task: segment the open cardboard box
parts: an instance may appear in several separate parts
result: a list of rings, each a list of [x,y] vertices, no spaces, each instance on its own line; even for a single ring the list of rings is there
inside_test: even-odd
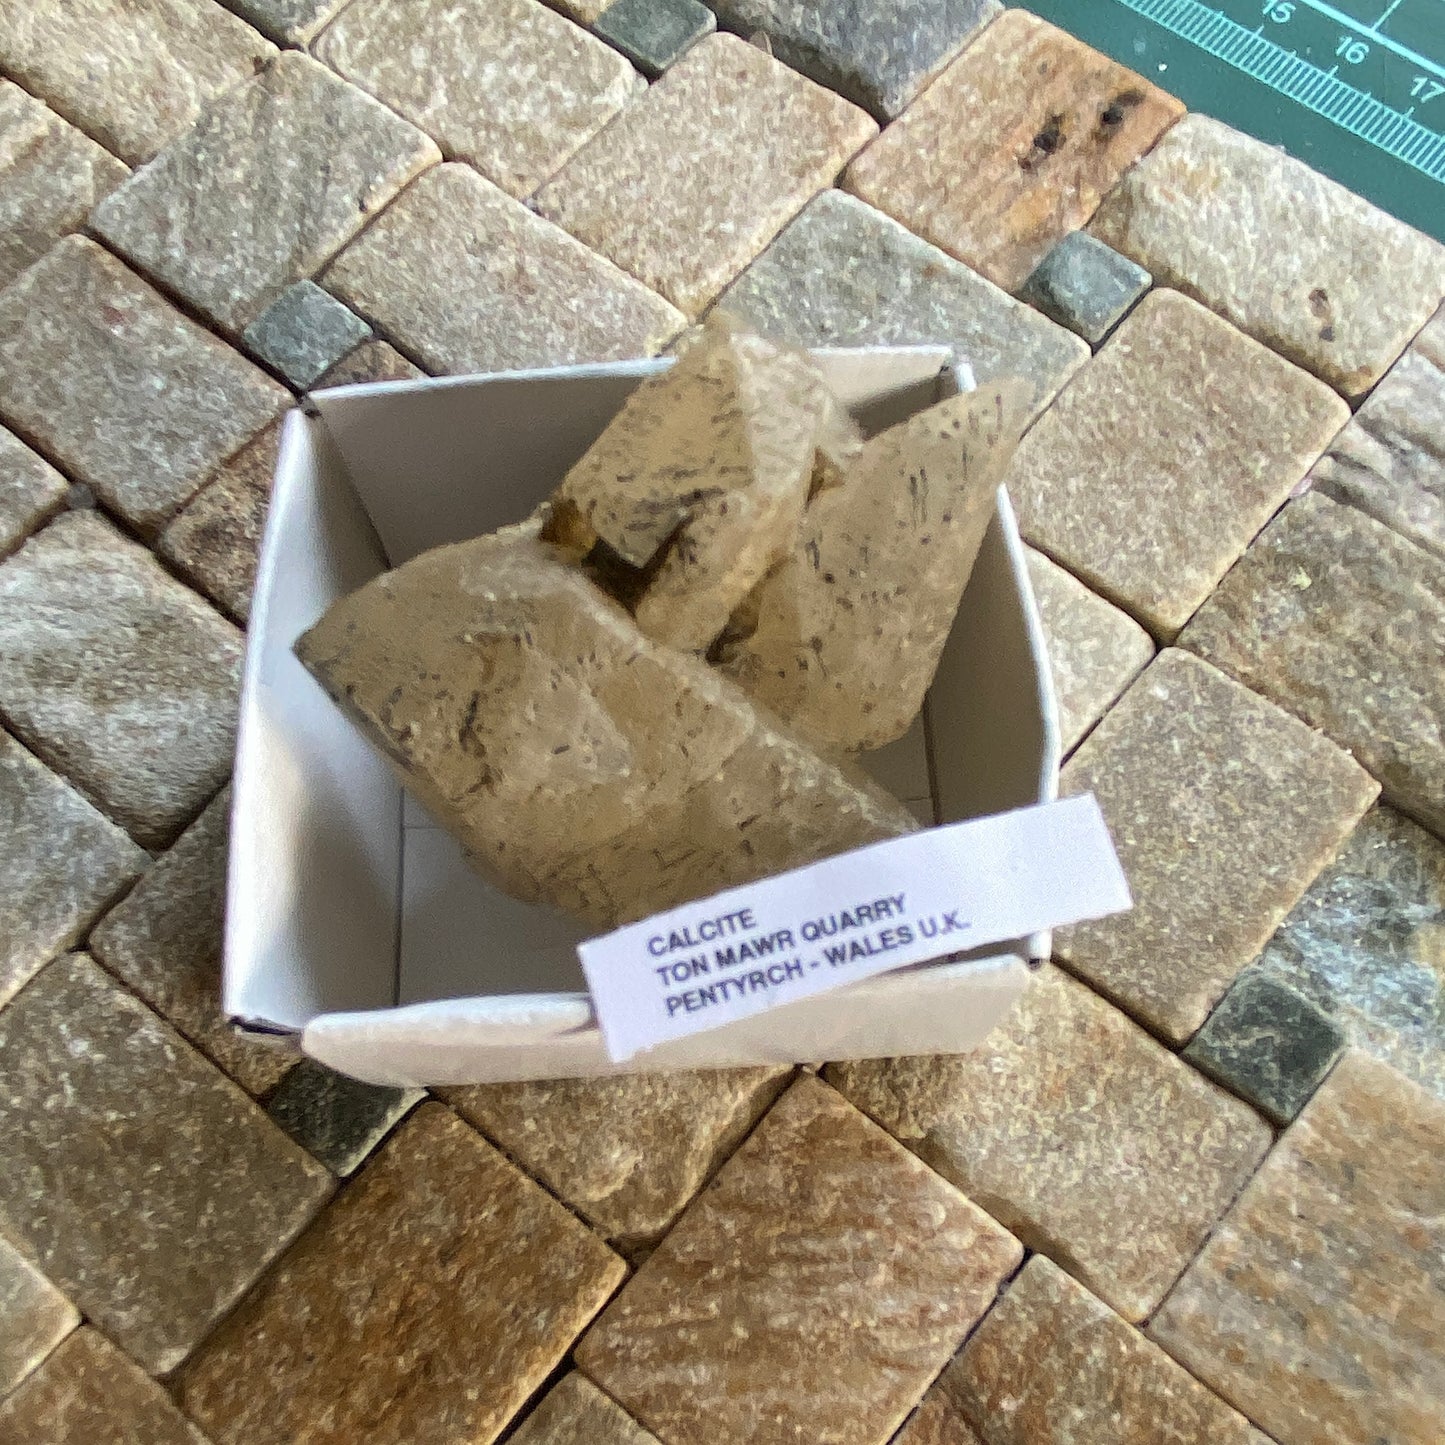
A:
[[[336,599],[422,551],[521,519],[551,492],[641,379],[670,364],[666,359],[511,374],[343,387],[319,392],[286,420],[253,605],[234,783],[224,963],[224,1011],[239,1028],[285,1040],[340,1071],[374,1082],[433,1085],[611,1073],[574,949],[584,932],[564,915],[507,898],[467,868],[457,844],[430,820],[294,658],[292,644]],[[1002,490],[925,710],[925,724],[865,761],[878,778],[933,822],[961,821],[1054,798],[1060,742],[1044,642],[1011,509]],[[962,1051],[977,1045],[1014,1002],[1046,941],[1034,938],[979,951],[985,955],[900,970],[662,1046],[629,1061],[627,1069],[716,1066]],[[817,352],[834,388],[871,431],[959,389],[946,352],[930,347]]]

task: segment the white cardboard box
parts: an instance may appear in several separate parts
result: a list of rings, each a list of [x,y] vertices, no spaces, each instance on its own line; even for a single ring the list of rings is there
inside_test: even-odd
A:
[[[286,1040],[340,1071],[374,1082],[430,1085],[610,1073],[574,949],[583,934],[566,916],[505,897],[466,868],[457,845],[402,791],[383,762],[293,657],[292,644],[337,598],[422,551],[521,519],[548,495],[640,380],[671,363],[657,360],[526,373],[332,388],[286,419],[252,611],[235,774],[224,959],[224,1011],[240,1028]],[[1013,516],[1003,489],[919,727],[869,760],[874,772],[906,800],[947,823],[1049,800],[1056,795],[1060,735],[1045,649]],[[628,1062],[629,1070],[963,1051],[976,1045],[1013,1003],[1046,939],[981,950],[988,956],[897,971],[667,1045]],[[940,349],[907,348],[817,353],[835,388],[868,425],[886,424],[958,388]]]

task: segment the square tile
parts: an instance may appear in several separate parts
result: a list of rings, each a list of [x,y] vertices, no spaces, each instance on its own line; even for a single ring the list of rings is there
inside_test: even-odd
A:
[[[226,7],[247,21],[278,44],[304,46],[347,4],[349,0],[220,0]]]
[[[225,330],[239,334],[291,284],[319,268],[412,179],[440,157],[435,145],[413,126],[309,57],[287,50],[260,76],[215,101],[184,136],[105,199],[92,215],[91,226],[106,242]]]
[[[0,427],[0,558],[61,508],[67,491],[67,481],[39,456],[8,431]]]
[[[703,40],[565,166],[535,199],[541,213],[654,289],[689,315],[697,315],[815,193],[825,188],[878,127],[864,112],[808,81],[737,36],[717,34]]]
[[[1092,344],[1100,343],[1149,288],[1152,280],[1147,271],[1083,230],[1067,234],[1037,265],[1019,292],[1020,298]]]
[[[1258,539],[1181,637],[1181,642],[1321,730],[1350,751],[1383,784],[1385,798],[1440,835],[1445,832],[1445,562],[1362,513],[1313,492],[1291,503]]]
[[[0,1398],[4,1397],[35,1369],[80,1322],[79,1312],[49,1281],[6,1240],[0,1236]]]
[[[373,340],[364,343],[318,378],[313,389],[372,382],[420,379],[426,374],[387,343]]]
[[[1060,239],[1086,222],[1119,177],[1184,111],[1179,101],[1065,33],[1019,9],[1001,15],[848,170],[847,187],[1012,293]]]
[[[296,1063],[266,1100],[267,1115],[308,1152],[338,1176],[349,1176],[359,1167],[414,1104],[423,1097],[423,1091],[366,1084],[337,1073],[307,1057]]]
[[[1190,1370],[1280,1440],[1437,1442],[1445,1433],[1445,1261],[1445,1105],[1372,1058],[1348,1053],[1283,1138],[1164,1305],[1148,1332]]]
[[[654,1436],[639,1425],[584,1376],[574,1371],[561,1379],[548,1393],[510,1438],[511,1445],[659,1445]]]
[[[367,339],[371,332],[364,322],[308,278],[289,286],[243,333],[243,342],[251,352],[300,391],[312,385],[325,371]]]
[[[1018,1236],[1027,1246],[1051,1257],[1130,1321],[1152,1312],[1262,1158],[1271,1141],[1270,1129],[1256,1114],[1181,1062],[1100,997],[1051,966],[1035,976],[1013,1016],[974,1054],[830,1064],[827,1077],[860,1107]]]
[[[0,418],[143,533],[151,534],[197,490],[204,477],[290,402],[289,394],[253,365],[184,316],[110,254],[77,235],[63,240],[0,295]]]
[[[1182,627],[1347,421],[1349,408],[1326,387],[1176,292],[1154,291],[1142,302],[1024,439],[1006,480],[1027,538],[1167,640]]]
[[[230,1309],[270,1261],[310,1219],[331,1188],[330,1176],[276,1129],[244,1094],[187,1046],[179,1036],[83,955],[68,955],[51,964],[0,1013],[0,1149],[8,1164],[0,1174],[0,1225],[102,1330],[152,1374],[172,1370]]]
[[[1021,1259],[1019,1243],[813,1076],[804,1076],[789,1090],[655,1251],[579,1346],[578,1365],[668,1445],[737,1440],[763,1445],[809,1439],[883,1445]]]
[[[1237,973],[1257,956],[1273,931],[1336,852],[1379,789],[1350,757],[1295,719],[1185,652],[1172,649],[1161,654],[1098,726],[1065,768],[1060,789],[1067,794],[1094,791],[1100,802],[1133,893],[1133,911],[1063,930],[1055,938],[1055,952],[1088,981],[1170,1041],[1182,1042],[1196,1031]]]
[[[291,1445],[298,1440],[366,1440],[369,1445],[413,1445],[422,1441],[490,1442],[562,1358],[572,1341],[624,1276],[624,1264],[556,1201],[514,1169],[498,1152],[440,1105],[423,1105],[185,1367],[177,1380],[178,1401],[218,1445]]]
[[[509,194],[522,198],[534,191],[643,88],[642,79],[619,53],[536,0],[413,0],[399,7],[388,0],[354,0],[316,43],[315,54],[345,78],[369,92],[436,139],[448,159],[467,162]]]
[[[221,786],[230,772],[243,647],[242,635],[161,568],[152,556],[90,510],[63,514],[0,566],[0,712],[24,742],[141,842],[152,847],[167,843]]]
[[[628,358],[654,353],[684,325],[684,318],[661,298],[461,164],[440,166],[415,184],[326,271],[326,285],[432,373],[499,371]]]
[[[716,28],[716,20],[712,11],[698,0],[615,0],[594,24],[594,33],[617,49],[647,76],[657,78],[696,43]]]

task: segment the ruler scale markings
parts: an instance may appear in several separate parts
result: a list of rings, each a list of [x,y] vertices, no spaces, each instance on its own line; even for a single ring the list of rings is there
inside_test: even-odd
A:
[[[1445,66],[1438,65],[1395,41],[1358,21],[1321,0],[1295,0],[1300,4],[1354,31],[1358,34],[1408,60],[1417,63],[1440,78],[1445,79]]]

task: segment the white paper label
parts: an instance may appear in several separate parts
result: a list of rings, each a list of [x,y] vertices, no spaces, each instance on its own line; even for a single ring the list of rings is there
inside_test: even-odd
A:
[[[1053,803],[923,831],[863,848],[675,908],[578,946],[608,1056],[619,1063],[643,1050],[895,969],[1130,908],[1133,901],[1096,800],[1086,793]]]

